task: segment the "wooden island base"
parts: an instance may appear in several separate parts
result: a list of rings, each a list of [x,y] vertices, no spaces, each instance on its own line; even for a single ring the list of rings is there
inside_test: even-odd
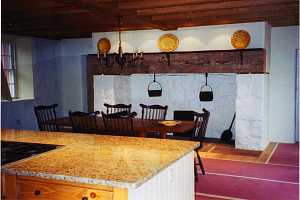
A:
[[[190,200],[194,200],[194,170],[193,166],[194,158],[194,153],[190,152],[170,166],[160,172],[153,177],[152,178],[136,188],[129,189],[112,186],[89,184],[77,183],[66,181],[27,176],[18,176],[6,173],[2,173],[2,199],[9,200],[71,200],[142,200],[161,200],[165,199],[180,200],[185,199]]]
[[[80,200],[128,200],[128,189],[115,188],[108,186],[103,186],[84,184],[61,181],[32,177],[19,176],[2,173],[2,199],[13,200],[19,199],[26,200],[40,199],[55,200],[77,199]]]
[[[195,196],[194,185],[194,149],[200,146],[198,142],[189,141],[169,140],[134,137],[122,137],[103,135],[83,134],[75,133],[45,132],[18,130],[2,130],[1,135],[1,141],[11,141],[61,145],[60,148],[33,156],[26,159],[16,161],[1,166],[2,178],[2,199],[17,200],[165,200],[169,199],[176,200],[194,200]]]

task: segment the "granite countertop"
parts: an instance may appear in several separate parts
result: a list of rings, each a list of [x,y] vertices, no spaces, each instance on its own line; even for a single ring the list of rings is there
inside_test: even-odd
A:
[[[74,182],[105,185],[131,189],[136,188],[185,155],[194,150],[200,144],[196,142],[148,138],[109,136],[101,135],[70,133],[30,131],[6,129],[1,129],[1,140],[23,142],[65,145],[57,149],[22,160],[2,166],[2,170],[7,173],[28,176],[33,176],[51,179],[64,180]]]

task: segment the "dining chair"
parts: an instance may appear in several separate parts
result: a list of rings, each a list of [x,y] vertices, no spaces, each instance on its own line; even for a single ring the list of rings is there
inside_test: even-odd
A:
[[[38,125],[40,131],[59,131],[59,128],[55,123],[57,117],[56,116],[56,107],[59,105],[57,104],[54,104],[50,105],[39,105],[34,107],[34,110]],[[52,123],[49,123],[50,122]]]
[[[105,103],[104,102],[104,106],[106,107],[106,114],[118,113],[126,115],[130,113],[131,111],[132,104],[131,106],[131,104],[125,105],[127,104],[115,104],[113,105]]]
[[[193,121],[194,121],[194,114],[195,112],[191,110],[175,110],[173,113],[173,119],[176,120]],[[183,137],[181,136],[188,137],[192,137],[193,133],[193,129],[190,130],[183,133],[178,133],[174,132],[173,135],[175,138],[176,136]]]
[[[153,120],[165,120],[167,112],[168,106],[156,105],[150,105],[140,104],[140,105],[142,109],[142,119]],[[146,133],[147,135],[147,137],[158,138],[162,137],[160,136],[162,135],[158,132],[154,132],[153,131]]]
[[[86,113],[87,112],[74,111],[76,112],[69,111],[69,116],[71,121],[72,127],[72,131],[78,133],[97,133],[99,130],[97,126],[97,122],[96,117],[101,113],[98,111]]]
[[[123,136],[137,136],[137,135],[134,130],[133,125],[133,119],[136,115],[136,113],[135,112],[127,114],[128,115],[120,114],[106,114],[103,112],[101,112],[102,117],[105,128],[107,134]]]
[[[199,141],[200,143],[199,147],[195,149],[196,155],[197,155],[198,163],[197,165],[199,165],[201,169],[203,175],[205,175],[205,171],[201,158],[199,154],[199,150],[203,147],[203,143],[205,139],[205,137],[208,121],[209,121],[210,113],[209,111],[203,108],[202,111],[204,112],[200,113],[195,113],[195,116],[194,133],[192,137],[192,140],[195,141]]]
[[[140,105],[142,109],[142,119],[159,120],[165,120],[167,112],[168,106],[156,105],[148,105],[140,104]]]
[[[205,139],[205,137],[208,121],[209,121],[210,113],[209,111],[203,108],[202,111],[204,112],[200,113],[196,112],[193,113],[194,117],[194,124],[192,136],[183,136],[185,135],[180,136],[179,134],[175,136],[170,136],[166,137],[169,139],[186,140],[196,141],[200,143],[199,147],[195,149],[196,154],[198,162],[199,163],[195,163],[195,171],[196,181],[198,176],[196,165],[199,165],[203,175],[205,175],[205,171],[201,158],[199,154],[199,150],[203,147],[203,143]]]

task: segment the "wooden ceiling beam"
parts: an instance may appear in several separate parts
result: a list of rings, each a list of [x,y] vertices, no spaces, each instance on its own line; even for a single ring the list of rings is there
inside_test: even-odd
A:
[[[185,12],[202,11],[229,8],[227,9],[241,7],[258,6],[274,4],[280,4],[284,3],[299,2],[296,0],[268,0],[252,1],[238,0],[234,0],[232,1],[226,1],[218,3],[206,3],[194,5],[187,5],[179,6],[167,7],[157,8],[147,9],[143,9],[137,10],[138,15],[143,15],[145,16],[150,15],[150,16],[158,14],[167,14]]]

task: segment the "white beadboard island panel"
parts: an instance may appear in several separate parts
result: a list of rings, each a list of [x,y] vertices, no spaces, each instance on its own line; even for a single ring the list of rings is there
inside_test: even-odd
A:
[[[186,155],[164,170],[162,171],[151,179],[143,184],[139,187],[135,189],[128,189],[128,200],[194,200],[195,196],[194,185],[194,152],[190,152],[190,153]]]

